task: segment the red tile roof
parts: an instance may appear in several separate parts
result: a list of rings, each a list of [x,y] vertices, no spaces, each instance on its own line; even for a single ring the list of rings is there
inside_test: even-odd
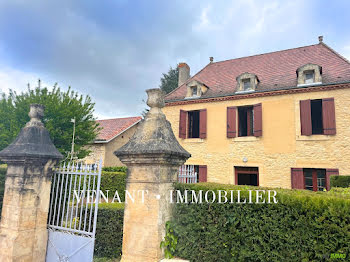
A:
[[[108,141],[112,139],[120,134],[130,127],[137,123],[141,120],[141,117],[128,117],[126,118],[118,118],[101,120],[97,120],[97,121],[100,125],[98,126],[103,129],[101,129],[97,138],[95,141],[97,142],[100,141]]]
[[[309,63],[316,64],[322,67],[322,80],[323,84],[342,82],[350,81],[350,63],[329,47],[323,43],[319,44],[257,55],[218,62],[210,63],[187,81],[196,80],[205,84],[210,89],[200,97],[204,98],[233,95],[237,87],[236,77],[245,72],[256,74],[260,81],[255,91],[262,91],[278,89],[283,89],[297,86],[297,78],[296,71],[299,67]],[[166,101],[183,100],[186,95],[186,83],[165,96]]]

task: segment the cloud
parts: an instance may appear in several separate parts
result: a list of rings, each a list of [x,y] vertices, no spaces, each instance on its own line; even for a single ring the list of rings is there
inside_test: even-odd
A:
[[[7,93],[10,89],[19,93],[27,90],[28,84],[32,86],[36,86],[39,78],[34,73],[19,71],[21,70],[16,70],[12,68],[1,66],[0,67],[0,93]],[[41,84],[47,86],[51,86],[45,82]]]
[[[343,48],[344,52],[343,53],[345,58],[350,61],[350,44],[348,45],[347,45]]]
[[[27,82],[35,82],[39,78],[48,83],[58,82],[62,88],[69,86],[83,94],[89,94],[96,103],[96,113],[100,118],[139,115],[146,106],[142,101],[146,98],[145,89],[158,87],[162,73],[167,72],[170,67],[184,61],[190,65],[192,75],[198,71],[209,62],[209,57],[213,56],[216,61],[315,43],[317,39],[313,26],[320,23],[307,11],[314,10],[315,2],[305,2],[300,0],[268,1],[239,0],[235,1],[190,1],[73,1],[63,0],[59,2],[53,1],[36,0],[30,1],[15,0],[0,2],[0,87],[8,86],[21,91]]]

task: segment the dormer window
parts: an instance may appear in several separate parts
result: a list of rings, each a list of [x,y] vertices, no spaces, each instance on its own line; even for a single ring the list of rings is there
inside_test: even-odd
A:
[[[305,84],[310,84],[315,82],[314,78],[315,74],[314,75],[314,70],[308,70],[310,71],[305,71],[304,74]]]
[[[297,69],[297,85],[300,86],[305,86],[310,85],[321,84],[322,82],[322,67],[318,65],[314,64],[307,64]]]
[[[191,90],[192,97],[194,97],[198,96],[197,90],[197,86],[193,86],[192,85]]]
[[[256,88],[259,82],[259,80],[255,74],[249,73],[243,73],[236,78],[237,82],[237,91],[235,92],[248,92],[255,91]]]
[[[250,79],[244,79],[242,80],[243,84],[243,87],[244,91],[247,91],[251,89],[251,86]]]
[[[185,99],[190,99],[199,98],[208,91],[208,87],[204,84],[200,82],[197,80],[192,80],[186,84],[187,88],[187,91]]]

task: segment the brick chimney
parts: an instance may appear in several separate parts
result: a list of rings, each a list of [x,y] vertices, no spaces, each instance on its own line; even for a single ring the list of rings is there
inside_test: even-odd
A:
[[[178,87],[185,83],[190,77],[190,67],[185,63],[179,63],[178,66],[179,73],[178,78]]]

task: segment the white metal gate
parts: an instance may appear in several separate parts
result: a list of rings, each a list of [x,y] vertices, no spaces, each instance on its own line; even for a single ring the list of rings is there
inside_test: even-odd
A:
[[[98,209],[101,175],[102,161],[96,164],[70,163],[61,165],[54,173],[52,180],[49,214],[48,219],[48,242],[47,247],[46,262],[60,261],[61,262],[76,262],[81,261],[88,262],[93,261],[93,255]]]

